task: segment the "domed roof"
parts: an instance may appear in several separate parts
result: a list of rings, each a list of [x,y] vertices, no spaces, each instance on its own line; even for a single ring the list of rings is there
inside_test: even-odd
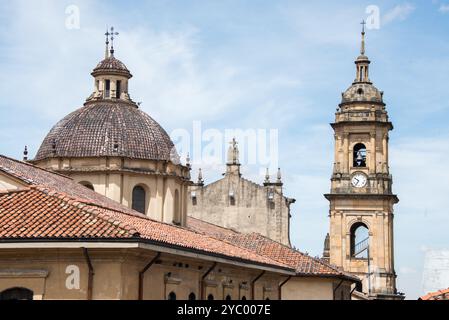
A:
[[[361,83],[359,82],[352,85],[342,94],[342,103],[359,102],[366,102],[383,103],[383,93],[376,88],[375,86],[370,83]]]
[[[70,114],[55,125],[44,140],[34,160],[39,161],[47,158],[62,157],[125,157],[139,159],[162,160],[167,161],[177,159],[177,155],[174,145],[166,131],[152,118],[132,104],[123,102],[99,101],[101,102],[90,103]]]
[[[102,73],[118,73],[126,76],[129,78],[133,77],[132,76],[130,72],[127,68],[125,64],[116,58],[112,55],[110,55],[99,63],[95,68],[92,73],[93,76],[95,76]]]

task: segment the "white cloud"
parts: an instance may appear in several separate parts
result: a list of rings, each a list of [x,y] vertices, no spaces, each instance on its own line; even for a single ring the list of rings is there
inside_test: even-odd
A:
[[[449,4],[441,4],[439,8],[439,12],[444,13],[448,13],[449,11]]]
[[[411,13],[415,10],[414,6],[408,3],[403,4],[399,5],[396,6],[385,14],[382,19],[382,24],[385,25],[395,21],[403,21],[407,19]]]

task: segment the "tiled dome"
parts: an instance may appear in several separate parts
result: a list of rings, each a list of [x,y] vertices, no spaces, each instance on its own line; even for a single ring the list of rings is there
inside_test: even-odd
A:
[[[374,86],[370,83],[355,83],[345,91],[342,95],[342,103],[359,102],[368,102],[383,103],[383,95],[381,91],[380,91]]]
[[[129,78],[133,77],[132,76],[130,72],[127,68],[124,63],[117,59],[112,55],[103,60],[97,65],[93,71],[92,75],[95,76],[98,74],[105,73],[105,72],[109,74],[112,73],[118,73],[126,76]]]
[[[34,160],[39,161],[47,158],[64,157],[123,157],[139,159],[164,160],[168,161],[176,159],[177,155],[172,141],[167,133],[155,120],[132,104],[118,101],[99,101],[101,102],[90,103],[70,114],[56,124],[44,140]]]

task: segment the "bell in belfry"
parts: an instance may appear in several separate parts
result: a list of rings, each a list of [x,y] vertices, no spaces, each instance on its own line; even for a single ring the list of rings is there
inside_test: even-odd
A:
[[[361,167],[362,166],[364,161],[361,151],[360,150],[357,152],[357,156],[356,161],[358,167]]]

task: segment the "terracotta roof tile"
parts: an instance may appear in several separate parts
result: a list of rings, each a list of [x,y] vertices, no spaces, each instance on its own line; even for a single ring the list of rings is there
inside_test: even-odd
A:
[[[449,300],[449,287],[448,289],[436,291],[436,292],[429,293],[426,295],[419,298],[419,300]]]
[[[272,240],[256,233],[245,234],[224,228],[190,217],[188,217],[188,226],[191,230],[212,236],[223,241],[245,248],[260,255],[267,257],[287,265],[295,269],[298,275],[309,275],[334,276],[343,277],[354,280],[359,281],[357,278],[340,270],[336,267],[329,264],[320,259],[311,257],[299,251]]]

